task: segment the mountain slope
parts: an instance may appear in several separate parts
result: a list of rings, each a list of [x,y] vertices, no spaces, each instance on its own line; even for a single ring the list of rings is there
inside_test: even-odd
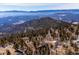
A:
[[[51,27],[56,28],[65,27],[63,26],[68,26],[69,24],[69,23],[58,20],[48,17],[41,17],[43,18],[36,19],[22,23],[23,24],[11,25],[4,27],[6,28],[2,27],[0,30],[0,31],[5,32],[21,32],[25,30],[26,29],[28,29],[31,30],[29,29],[33,30],[45,28],[50,28]]]
[[[29,26],[36,28],[43,27],[41,28],[46,28],[55,27],[67,25],[68,23],[58,20],[48,17],[41,17],[43,18],[32,20],[33,21],[24,22],[26,23],[20,25],[24,25]]]

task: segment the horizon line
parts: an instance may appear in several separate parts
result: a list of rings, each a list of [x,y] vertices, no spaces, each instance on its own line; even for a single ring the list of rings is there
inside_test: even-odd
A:
[[[52,10],[50,11],[57,10],[79,10],[79,9],[45,9],[47,10],[43,9],[45,10],[33,10],[34,11],[43,11]],[[32,10],[2,10],[0,11],[21,11],[32,12]]]

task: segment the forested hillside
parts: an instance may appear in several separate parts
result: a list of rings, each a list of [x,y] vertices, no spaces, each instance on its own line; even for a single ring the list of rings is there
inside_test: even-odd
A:
[[[61,21],[62,20],[55,20],[49,17],[43,17],[45,18],[41,18],[37,20],[38,19],[31,21],[29,21],[19,25],[17,25],[13,27],[12,28],[13,32],[16,29],[21,30],[23,31],[9,34],[8,35],[1,38],[0,39],[0,52],[1,56],[3,54],[7,55],[5,54],[10,55],[17,55],[15,54],[20,55],[73,55],[73,54],[75,55],[79,54],[79,24],[73,24]],[[22,26],[22,30],[21,28]]]

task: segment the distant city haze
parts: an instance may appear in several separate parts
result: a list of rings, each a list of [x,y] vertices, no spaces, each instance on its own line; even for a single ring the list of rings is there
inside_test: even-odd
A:
[[[9,3],[0,3],[0,11],[9,11],[13,10],[24,11],[31,11],[44,10],[56,10],[69,9],[79,9],[79,3],[25,3],[27,4],[23,3],[11,3],[13,4]]]

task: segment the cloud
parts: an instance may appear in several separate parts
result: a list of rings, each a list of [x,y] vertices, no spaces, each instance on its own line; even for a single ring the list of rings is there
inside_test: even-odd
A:
[[[64,3],[60,4],[58,6],[54,7],[51,8],[54,9],[79,9],[79,3]]]
[[[0,6],[0,11],[3,10],[1,11],[10,10],[20,10],[29,11],[42,10],[47,10],[60,9],[79,9],[79,3],[1,3]]]
[[[9,5],[18,6],[44,6],[52,4],[50,3],[0,3],[0,7],[2,5],[3,6],[4,4],[4,6],[8,5],[9,7]]]
[[[15,23],[13,23],[14,25],[19,24],[21,24],[25,22],[24,20],[21,20]]]

